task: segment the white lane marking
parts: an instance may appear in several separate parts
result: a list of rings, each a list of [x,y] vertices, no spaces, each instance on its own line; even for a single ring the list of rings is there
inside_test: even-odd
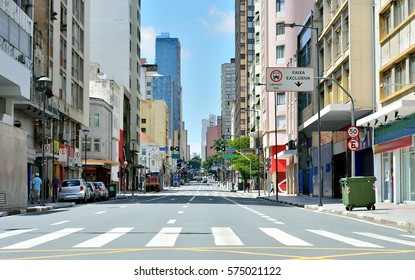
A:
[[[406,235],[402,234],[400,235],[406,237],[411,238],[415,238],[415,235]]]
[[[96,248],[101,247],[106,244],[120,237],[129,232],[134,228],[131,227],[118,227],[120,228],[115,228],[105,233],[100,235],[81,243],[74,246],[72,247],[77,248],[93,247]]]
[[[126,208],[128,206],[124,205],[122,206],[119,207],[121,208]]]
[[[373,238],[391,242],[401,244],[410,246],[415,247],[415,242],[411,241],[408,241],[394,238],[380,235],[375,234],[366,232],[354,232],[354,233],[365,236]]]
[[[78,231],[82,230],[84,228],[66,228],[55,232],[44,235],[28,240],[8,246],[7,246],[1,249],[28,249],[41,244],[60,238]]]
[[[98,212],[94,213],[98,215],[101,214],[108,212],[106,211],[100,211]]]
[[[146,245],[146,247],[161,247],[166,246],[170,247],[174,245],[182,229],[181,227],[164,227],[161,231],[150,240]]]
[[[231,228],[225,227],[211,227],[212,231],[216,245],[235,246],[240,245],[244,245],[243,243],[232,230]]]
[[[50,225],[59,225],[64,224],[70,222],[67,220],[65,221],[57,222]]]
[[[260,230],[281,243],[286,245],[289,246],[313,246],[313,245],[307,242],[289,234],[277,228],[260,228]]]
[[[188,208],[188,205],[184,205],[183,208]]]
[[[174,219],[172,219],[168,221],[167,224],[173,224],[177,221]]]
[[[197,196],[193,196],[189,201],[190,202],[192,202],[195,198]]]
[[[177,214],[183,214],[185,212],[183,211],[178,211]]]
[[[366,242],[356,239],[340,235],[323,230],[312,230],[308,229],[306,230],[316,234],[342,242],[356,247],[378,248],[383,248],[383,247],[372,243]]]
[[[35,230],[35,228],[31,229],[25,229],[13,230],[5,232],[0,234],[0,239],[6,238],[9,237],[14,236],[28,232]]]

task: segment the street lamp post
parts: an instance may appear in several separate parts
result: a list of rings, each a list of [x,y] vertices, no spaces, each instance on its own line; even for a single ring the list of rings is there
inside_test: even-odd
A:
[[[323,192],[323,185],[321,157],[321,118],[320,114],[321,108],[320,84],[318,79],[316,88],[317,94],[317,109],[318,143],[318,173],[319,195],[319,206],[323,206],[322,202]],[[307,29],[311,29],[316,31],[315,47],[315,63],[317,75],[320,75],[319,58],[318,49],[318,45],[319,31],[318,27],[311,26],[292,23],[285,23],[283,27],[291,27],[289,28],[298,27],[302,27]]]
[[[135,147],[135,143],[138,141],[135,139],[131,139],[131,142],[133,146],[132,164],[133,172],[132,189],[132,196],[134,196],[134,189],[136,182],[136,175],[135,158],[136,154]]]
[[[258,198],[260,195],[260,159],[260,155],[259,148],[260,150],[259,139],[259,119],[260,115],[256,116],[256,111],[258,111],[254,108],[255,109],[245,109],[245,111],[253,111],[254,113],[254,120],[257,121],[257,124],[255,125],[257,133],[257,139],[255,142],[255,146],[257,150],[258,158],[258,174],[257,178],[258,192]]]
[[[41,177],[43,185],[43,189],[41,197],[42,204],[43,206],[45,202],[46,182],[46,171],[45,166],[46,168],[45,149],[45,126],[46,128],[45,119],[46,99],[47,95],[49,98],[53,95],[47,93],[48,88],[52,82],[50,78],[46,77],[42,77],[38,79],[39,85],[39,89],[43,92],[42,99],[43,108],[42,113],[42,152],[41,173]]]
[[[86,169],[87,171],[87,138],[89,132],[91,132],[87,129],[83,129],[82,131],[85,137],[84,144],[85,159],[84,160],[84,167],[83,176],[84,180],[87,180],[86,173],[87,173]]]

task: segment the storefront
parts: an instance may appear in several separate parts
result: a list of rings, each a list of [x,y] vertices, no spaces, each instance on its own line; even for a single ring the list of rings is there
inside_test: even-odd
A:
[[[415,127],[413,122],[415,122],[415,117],[414,116],[405,120],[401,123],[396,122],[393,124],[375,130],[375,144],[374,148],[375,158],[375,175],[378,179],[376,184],[377,190],[377,200],[394,203],[406,203],[410,202],[415,203]],[[410,133],[410,135],[404,135]]]

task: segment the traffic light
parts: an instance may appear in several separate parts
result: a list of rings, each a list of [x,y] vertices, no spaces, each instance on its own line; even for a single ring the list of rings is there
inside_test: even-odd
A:
[[[226,151],[226,147],[221,147],[221,151],[224,151],[222,152]]]
[[[179,146],[177,146],[175,147],[174,148],[175,151],[179,151]]]

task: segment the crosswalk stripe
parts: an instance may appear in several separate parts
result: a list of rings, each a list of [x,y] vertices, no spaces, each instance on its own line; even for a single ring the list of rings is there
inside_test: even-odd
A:
[[[366,242],[352,238],[340,235],[323,230],[312,230],[308,229],[307,231],[309,231],[316,234],[342,242],[356,247],[378,248],[383,248],[383,247],[372,243]]]
[[[6,232],[0,234],[0,239],[6,238],[9,237],[14,236],[35,230],[34,228],[32,229],[28,229],[14,230]]]
[[[72,247],[77,248],[92,247],[96,248],[101,247],[106,244],[120,237],[134,229],[131,227],[118,227],[120,228],[115,228],[105,233],[81,243],[74,246]]]
[[[44,235],[31,239],[21,242],[8,246],[1,248],[4,249],[27,249],[45,243],[49,241],[55,240],[78,231],[82,230],[84,228],[68,228]]]
[[[232,246],[243,245],[243,243],[232,230],[228,227],[213,227],[211,228],[214,238],[215,244],[218,245]]]
[[[277,228],[260,228],[261,231],[283,244],[289,246],[313,246],[313,245],[307,242],[289,234]]]
[[[165,227],[147,243],[146,247],[153,247],[174,246],[175,243],[182,229],[181,227]]]
[[[365,236],[377,239],[391,242],[401,244],[410,246],[415,247],[415,242],[411,241],[408,241],[394,238],[380,235],[375,234],[366,232],[354,232],[354,233]]]

